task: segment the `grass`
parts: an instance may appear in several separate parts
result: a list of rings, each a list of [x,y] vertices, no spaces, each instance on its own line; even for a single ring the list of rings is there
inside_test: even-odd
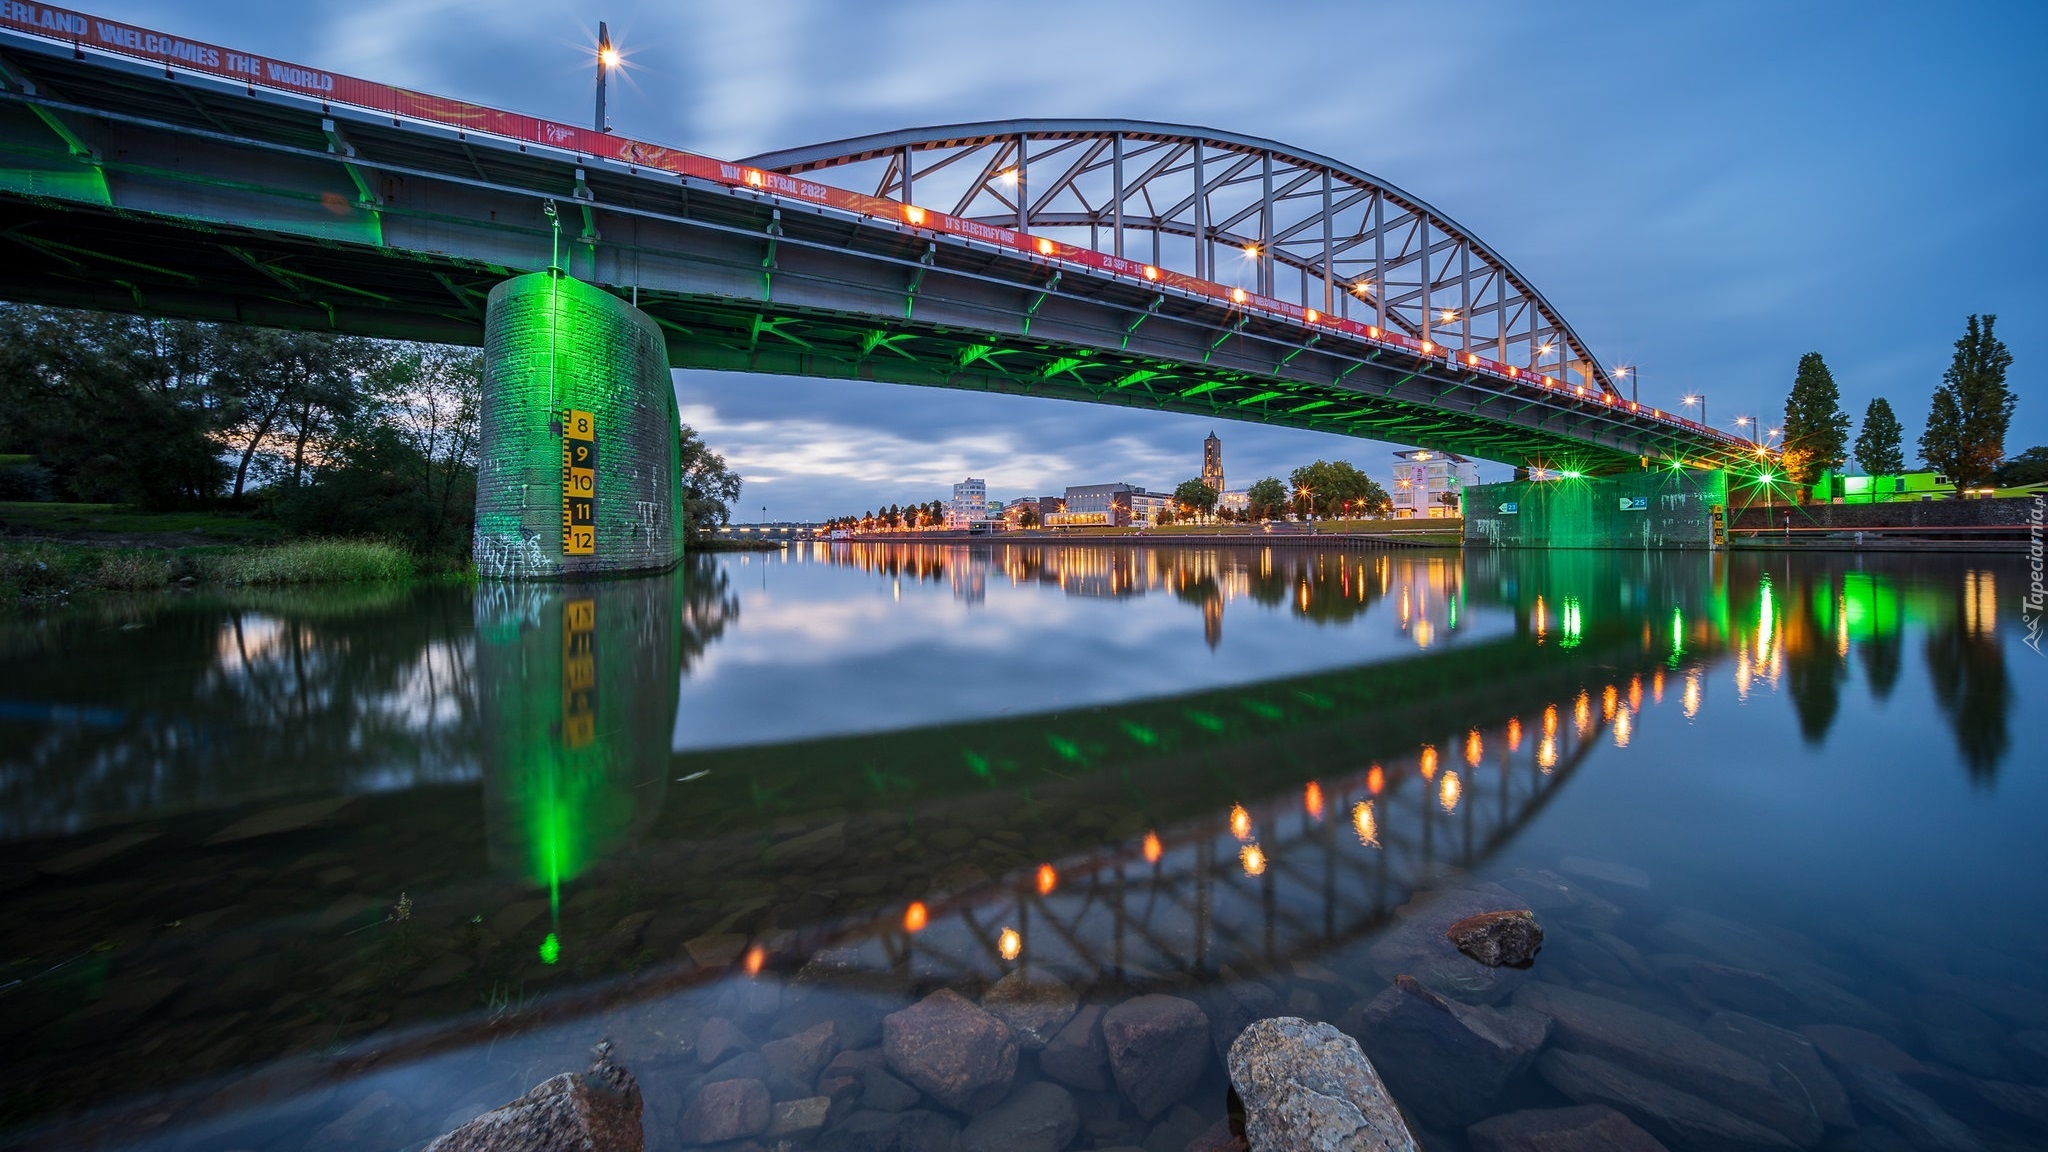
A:
[[[49,599],[90,591],[123,592],[161,590],[180,584],[266,586],[401,583],[415,574],[413,558],[400,547],[377,541],[313,540],[264,547],[142,548],[53,540],[0,540],[0,605],[26,599]]]
[[[256,542],[281,538],[282,526],[247,513],[200,512],[142,512],[123,505],[101,504],[0,501],[0,526],[17,533],[36,534],[87,532],[130,534],[182,534],[229,542]]]

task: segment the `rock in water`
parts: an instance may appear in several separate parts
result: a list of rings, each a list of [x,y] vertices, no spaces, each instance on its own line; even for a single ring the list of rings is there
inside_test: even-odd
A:
[[[1502,1010],[1445,1000],[1405,975],[1367,1004],[1360,1041],[1398,1100],[1427,1126],[1457,1128],[1487,1116],[1507,1083],[1527,1068],[1551,1032],[1549,1018],[1521,1008]]]
[[[581,1074],[565,1073],[544,1081],[519,1099],[480,1116],[429,1143],[422,1152],[643,1152],[642,1096],[633,1075],[610,1061],[610,1043],[599,1043],[592,1068]]]
[[[1417,1144],[1375,1071],[1356,1043],[1329,1024],[1309,1022],[1293,1016],[1260,1020],[1248,1025],[1231,1046],[1227,1062],[1231,1081],[1244,1105],[1246,1134],[1252,1152],[1416,1152]]]
[[[1600,1105],[1585,1105],[1566,1108],[1527,1110],[1492,1117],[1467,1129],[1467,1136],[1473,1152],[1666,1152],[1664,1145],[1616,1110]]]
[[[1484,913],[1463,918],[1450,925],[1445,934],[1460,951],[1485,966],[1527,969],[1543,947],[1544,933],[1529,910],[1509,910]]]
[[[1039,1069],[1048,1077],[1077,1090],[1101,1091],[1111,1087],[1107,1053],[1100,1027],[1103,1010],[1100,1006],[1090,1005],[1080,1009],[1070,1021],[1048,1040],[1038,1057]]]
[[[1601,1059],[1551,1048],[1535,1064],[1539,1075],[1569,1099],[1581,1104],[1601,1104],[1617,1109],[1665,1144],[1689,1152],[1790,1152],[1798,1146],[1786,1137],[1700,1098]]]
[[[1017,1068],[1019,1048],[1009,1026],[949,989],[940,989],[913,1006],[885,1017],[883,1049],[889,1068],[897,1076],[950,1109],[971,1115],[990,1108],[1008,1094]]]
[[[1079,1129],[1080,1117],[1074,1097],[1064,1088],[1040,1080],[1021,1087],[1000,1104],[972,1120],[960,1134],[960,1152],[1060,1152],[1070,1143]]]
[[[1499,885],[1484,883],[1469,887],[1419,895],[1397,913],[1398,922],[1369,947],[1367,955],[1374,972],[1387,981],[1401,974],[1411,975],[1436,993],[1468,1002],[1499,1003],[1530,978],[1525,970],[1479,966],[1458,950],[1446,933],[1452,924],[1478,914],[1523,906],[1517,896]]]
[[[1194,1002],[1178,997],[1153,994],[1133,998],[1104,1012],[1102,1031],[1114,1081],[1144,1119],[1158,1116],[1192,1089],[1209,1061],[1208,1018]]]
[[[1828,1126],[1852,1130],[1858,1126],[1842,1085],[1826,1068],[1814,1046],[1804,1036],[1737,1013],[1723,1011],[1710,1016],[1701,1029],[1709,1039],[1760,1062],[1773,1071],[1774,1082],[1786,1076],[1797,1082],[1798,1092],[1785,1092],[1786,1085],[1780,1083],[1781,1092],[1796,1100],[1801,1095],[1810,1100],[1819,1118]]]
[[[1875,1066],[1851,1063],[1840,1066],[1842,1080],[1855,1100],[1907,1138],[1913,1146],[1926,1152],[1983,1152],[1984,1147],[1964,1125],[1946,1112],[1931,1098],[1904,1083],[1893,1073]]]
[[[1045,979],[1032,979],[1021,969],[999,979],[983,996],[982,1007],[1010,1027],[1023,1050],[1035,1051],[1043,1048],[1075,1014],[1078,1008],[1078,997],[1064,982]]]
[[[731,1079],[705,1084],[681,1118],[677,1128],[684,1144],[710,1144],[756,1135],[766,1131],[773,1119],[772,1098],[768,1087],[759,1079]]]

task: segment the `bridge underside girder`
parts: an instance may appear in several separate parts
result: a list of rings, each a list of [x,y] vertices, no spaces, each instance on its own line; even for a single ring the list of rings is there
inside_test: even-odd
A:
[[[75,60],[8,42],[0,59],[0,202],[6,202],[0,296],[16,300],[451,343],[481,342],[484,297],[499,280],[560,262],[571,274],[633,300],[662,326],[674,366],[869,380],[1109,403],[1332,432],[1503,460],[1596,472],[1640,468],[1640,458],[1706,461],[1717,449],[1683,429],[1635,419],[1597,397],[1512,393],[1429,359],[1334,338],[1320,343],[1296,325],[1132,281],[1080,274],[1005,251],[745,191],[342,109],[116,62]]]

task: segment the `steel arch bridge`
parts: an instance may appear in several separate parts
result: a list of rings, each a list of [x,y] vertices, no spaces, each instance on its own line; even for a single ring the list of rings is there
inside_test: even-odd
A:
[[[1121,121],[1020,121],[888,134],[728,162],[546,120],[413,92],[22,0],[0,8],[0,194],[11,223],[0,231],[0,296],[17,300],[469,344],[482,341],[487,292],[509,277],[556,267],[629,300],[661,324],[673,366],[871,380],[1082,400],[1313,429],[1587,473],[1636,469],[1654,461],[1714,468],[1756,458],[1751,444],[1621,397],[1609,370],[1521,273],[1441,212],[1356,168],[1249,136]],[[913,202],[938,191],[953,212]]]

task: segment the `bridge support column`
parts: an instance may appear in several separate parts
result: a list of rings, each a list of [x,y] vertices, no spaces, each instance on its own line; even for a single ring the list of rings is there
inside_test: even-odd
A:
[[[480,577],[487,580],[567,579],[669,569],[680,560],[683,546],[679,420],[664,339],[653,319],[596,287],[554,273],[536,273],[501,282],[489,295],[486,315],[479,466],[473,552]]]
[[[1548,548],[1712,548],[1724,545],[1728,481],[1725,471],[1661,468],[1602,477],[1575,477],[1469,486],[1463,494],[1466,545]]]

